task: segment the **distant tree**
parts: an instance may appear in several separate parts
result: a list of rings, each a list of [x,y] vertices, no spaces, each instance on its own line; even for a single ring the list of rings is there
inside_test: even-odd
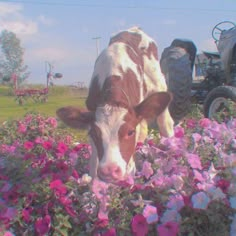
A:
[[[22,83],[25,79],[27,79],[30,73],[30,72],[26,71],[28,70],[28,66],[24,64],[24,50],[21,46],[21,44],[20,39],[17,38],[15,33],[5,30],[3,30],[0,35],[0,43],[2,54],[1,52],[0,61],[0,77],[1,75],[0,81],[7,83],[10,83],[10,81],[12,74],[16,75],[18,79],[18,84]]]

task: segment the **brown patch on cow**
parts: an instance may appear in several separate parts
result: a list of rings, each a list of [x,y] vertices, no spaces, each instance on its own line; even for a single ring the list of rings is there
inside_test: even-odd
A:
[[[114,106],[118,106],[122,107],[127,108],[137,105],[140,101],[140,85],[136,75],[131,69],[128,69],[126,73],[122,72],[123,76],[111,76],[106,79],[102,90],[103,100],[103,104],[108,104]]]
[[[87,108],[91,111],[95,111],[98,105],[101,101],[100,102],[101,94],[101,90],[99,84],[99,78],[98,76],[93,78],[90,85],[89,90],[88,96],[86,100],[86,104]]]
[[[139,53],[139,45],[141,41],[142,37],[140,34],[133,32],[125,31],[116,35],[110,39],[109,45],[116,43],[123,43],[128,45],[135,50],[138,55]]]
[[[155,59],[158,60],[158,50],[156,44],[154,42],[150,42],[148,47],[147,50],[146,54],[150,60],[152,55],[153,56],[154,56]]]
[[[102,139],[102,134],[100,128],[95,124],[93,124],[90,129],[89,134],[93,141],[96,147],[99,160],[101,160],[103,156],[104,152],[103,144]]]
[[[125,122],[120,128],[118,133],[119,141],[119,145],[121,154],[124,160],[128,163],[130,159],[133,155],[135,151],[136,140],[135,139],[136,134],[135,130],[138,123],[138,121],[137,119],[134,111],[130,109],[125,118],[124,117]]]

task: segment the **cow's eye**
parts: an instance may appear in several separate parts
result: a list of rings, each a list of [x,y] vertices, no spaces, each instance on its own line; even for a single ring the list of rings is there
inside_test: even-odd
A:
[[[129,137],[133,136],[135,134],[135,130],[129,130],[127,134]]]

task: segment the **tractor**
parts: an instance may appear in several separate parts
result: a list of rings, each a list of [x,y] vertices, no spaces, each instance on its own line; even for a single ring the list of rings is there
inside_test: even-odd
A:
[[[230,21],[223,21],[216,25],[215,26],[212,31],[212,36],[215,41],[218,51],[219,52],[207,52],[205,51],[201,54],[196,54],[197,50],[196,46],[191,40],[181,39],[175,39],[168,48],[165,48],[161,56],[160,62],[162,71],[166,78],[167,82],[168,88],[173,94],[174,98],[169,108],[172,116],[177,124],[189,111],[192,103],[203,105],[203,112],[205,117],[213,119],[217,112],[227,109],[228,100],[236,102],[236,24]],[[193,72],[198,73],[202,75],[203,79],[197,81],[193,79]]]

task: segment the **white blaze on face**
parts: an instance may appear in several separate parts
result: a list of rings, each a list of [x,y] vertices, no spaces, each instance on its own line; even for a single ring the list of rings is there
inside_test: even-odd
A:
[[[99,167],[103,167],[106,165],[114,164],[120,167],[123,175],[126,173],[127,164],[123,158],[120,152],[118,132],[122,124],[124,124],[124,118],[127,113],[127,109],[119,107],[115,107],[107,105],[103,106],[105,107],[98,107],[96,111],[96,121],[95,123],[99,128],[101,132],[102,136],[102,140],[104,153],[102,158],[99,163]]]

